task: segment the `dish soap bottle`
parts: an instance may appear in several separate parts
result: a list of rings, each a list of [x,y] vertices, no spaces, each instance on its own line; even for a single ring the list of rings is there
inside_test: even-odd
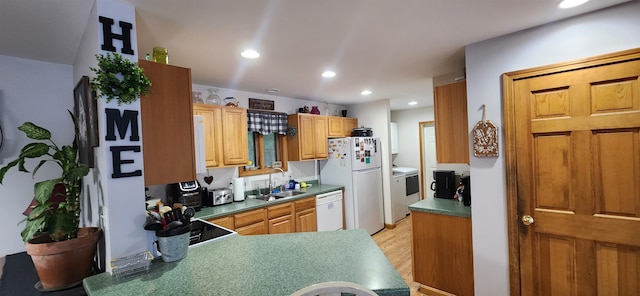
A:
[[[295,182],[292,178],[292,176],[289,177],[288,189],[295,189]]]

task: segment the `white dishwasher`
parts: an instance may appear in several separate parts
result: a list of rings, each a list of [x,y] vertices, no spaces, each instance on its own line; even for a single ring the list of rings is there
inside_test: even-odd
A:
[[[343,199],[342,190],[316,195],[316,200],[317,231],[333,231],[343,229]]]

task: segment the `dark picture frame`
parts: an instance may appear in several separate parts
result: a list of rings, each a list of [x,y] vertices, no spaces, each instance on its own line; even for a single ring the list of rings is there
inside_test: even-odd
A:
[[[251,109],[270,110],[274,110],[274,102],[273,100],[269,100],[253,98],[249,98],[249,108]]]
[[[97,110],[95,96],[95,92],[91,91],[90,86],[90,81],[88,76],[83,76],[76,85],[74,89],[74,114],[76,118],[76,139],[78,147],[79,162],[85,164],[90,167],[94,167],[94,158],[93,147],[98,146],[98,133]]]

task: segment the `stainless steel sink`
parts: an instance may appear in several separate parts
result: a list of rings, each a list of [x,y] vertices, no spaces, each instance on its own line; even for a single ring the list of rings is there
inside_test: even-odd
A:
[[[281,198],[290,197],[306,193],[307,192],[292,190],[290,191],[286,191],[278,193],[272,194],[277,198]]]
[[[262,195],[256,198],[265,201],[273,201],[273,200],[285,198],[294,196],[306,193],[307,192],[301,191],[292,190],[290,191],[285,191],[277,193],[268,194]]]

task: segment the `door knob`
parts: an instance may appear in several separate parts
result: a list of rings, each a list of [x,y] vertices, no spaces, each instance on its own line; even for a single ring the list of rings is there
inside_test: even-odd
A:
[[[534,218],[529,215],[525,215],[521,217],[523,218],[521,219],[524,225],[530,225],[534,223]]]

